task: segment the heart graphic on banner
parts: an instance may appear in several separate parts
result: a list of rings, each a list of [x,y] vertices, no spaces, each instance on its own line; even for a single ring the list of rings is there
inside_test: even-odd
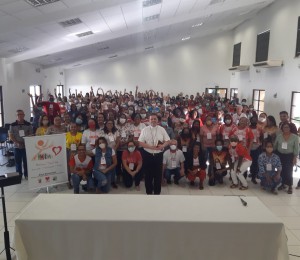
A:
[[[50,179],[50,177],[48,176],[45,177],[46,182],[48,182]]]
[[[62,148],[63,147],[59,146],[57,147],[53,147],[52,150],[56,156],[61,152]]]

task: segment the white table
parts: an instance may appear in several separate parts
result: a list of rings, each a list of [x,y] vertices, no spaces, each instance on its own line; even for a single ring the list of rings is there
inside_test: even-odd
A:
[[[100,260],[165,260],[169,259],[188,260],[200,259],[211,260],[288,260],[288,253],[284,226],[280,220],[276,217],[255,197],[244,197],[249,206],[244,207],[238,197],[196,196],[157,196],[135,195],[78,195],[56,194],[41,194],[26,208],[16,220],[15,225],[15,244],[19,260]]]

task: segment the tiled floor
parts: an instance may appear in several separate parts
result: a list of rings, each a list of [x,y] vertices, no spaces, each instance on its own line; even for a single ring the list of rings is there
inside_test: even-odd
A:
[[[260,189],[258,185],[254,185],[249,180],[249,189],[246,191],[233,190],[229,188],[229,181],[226,177],[224,185],[211,187],[205,185],[205,189],[201,191],[196,186],[191,188],[185,180],[181,180],[179,186],[172,184],[162,188],[162,194],[179,195],[213,195],[211,196],[235,195],[256,196],[276,215],[281,218],[286,228],[286,232],[288,239],[288,243],[289,253],[295,255],[300,255],[300,190],[294,190],[293,194],[289,195],[285,192],[281,192],[277,195],[270,194]],[[6,203],[7,211],[7,217],[10,234],[10,241],[13,242],[14,230],[14,221],[16,217],[22,210],[29,203],[40,193],[45,193],[46,189],[37,192],[28,190],[28,184],[25,180],[19,185],[13,186],[5,188]],[[129,190],[121,186],[117,189],[113,189],[111,193],[117,194],[145,194],[145,189],[142,182],[141,187],[141,191],[137,191],[133,188]],[[67,193],[72,194],[72,190],[68,190],[66,185],[60,185],[55,189],[51,189],[51,192],[56,193]],[[4,240],[2,235],[4,231],[3,224],[3,216],[1,215],[0,218],[0,252],[4,247]],[[0,173],[7,172],[12,172],[16,169],[3,166],[0,169]],[[296,184],[300,176],[300,168],[298,172],[294,173],[294,182]],[[0,260],[6,259],[5,252],[0,255]],[[0,156],[0,163],[3,163],[7,159]],[[290,259],[299,259],[298,257],[290,256]],[[1,204],[0,212],[2,215],[2,206]],[[12,253],[13,259],[17,258]]]

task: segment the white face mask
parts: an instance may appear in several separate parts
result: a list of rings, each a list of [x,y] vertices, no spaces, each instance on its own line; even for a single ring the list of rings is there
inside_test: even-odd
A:
[[[230,142],[230,143],[232,147],[236,147],[237,143],[238,142]]]
[[[266,120],[267,119],[263,117],[259,117],[259,121],[261,122],[265,122]]]
[[[135,149],[135,147],[128,147],[128,151],[131,152],[133,152]]]
[[[142,119],[145,119],[146,118],[146,114],[141,114]]]
[[[123,124],[126,122],[126,119],[122,118],[120,118],[120,123]]]
[[[132,115],[134,113],[132,112],[134,111],[130,110],[128,111],[129,115]]]
[[[99,147],[102,149],[104,149],[106,147],[105,143],[101,143],[100,145],[99,143]]]
[[[229,119],[225,120],[226,125],[227,124],[230,124],[231,122],[231,120],[227,120]]]
[[[175,145],[171,145],[170,148],[172,150],[176,150],[177,146]]]

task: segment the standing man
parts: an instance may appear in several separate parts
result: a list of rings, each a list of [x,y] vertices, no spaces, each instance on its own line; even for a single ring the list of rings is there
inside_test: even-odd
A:
[[[289,121],[289,117],[288,112],[284,111],[281,111],[279,115],[280,115],[280,120],[281,122],[279,123],[279,127],[282,131],[282,127],[283,123],[289,123],[291,133],[298,135],[298,133],[297,128],[295,124]]]
[[[32,125],[28,122],[24,120],[25,115],[23,110],[18,109],[20,110],[17,110],[17,120],[13,123],[11,124],[9,132],[9,136],[10,140],[12,140],[14,144],[14,155],[15,157],[16,171],[20,174],[21,178],[23,174],[22,171],[22,163],[23,161],[24,175],[25,178],[27,181],[28,177],[27,164],[26,158],[26,154],[24,138],[26,136],[30,136],[33,134],[33,130]]]
[[[145,182],[146,192],[148,195],[152,194],[159,195],[161,191],[162,172],[163,154],[164,148],[169,145],[169,141],[170,139],[166,131],[163,127],[157,125],[158,123],[158,119],[156,114],[151,114],[149,119],[150,125],[146,127],[142,130],[141,134],[138,140],[140,146],[144,148],[143,159],[145,178]]]

